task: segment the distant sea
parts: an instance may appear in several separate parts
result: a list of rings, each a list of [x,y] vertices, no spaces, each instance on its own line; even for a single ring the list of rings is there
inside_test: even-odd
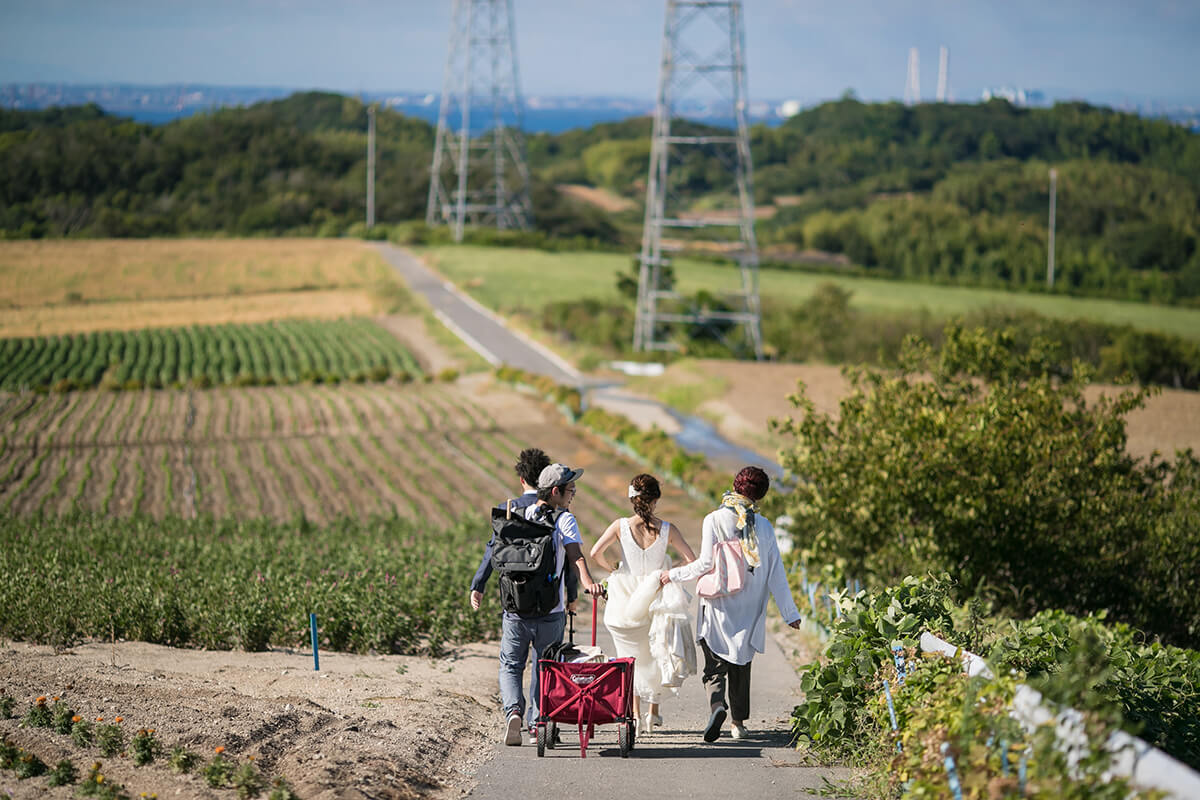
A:
[[[557,134],[571,129],[587,128],[600,123],[613,122],[640,116],[653,115],[653,108],[642,114],[625,109],[580,107],[561,109],[526,109],[524,116],[524,128],[526,132]],[[201,107],[188,107],[181,110],[137,110],[105,109],[110,113],[155,125],[163,124],[209,110]],[[433,124],[437,123],[438,109],[436,105],[393,106],[392,109],[407,116],[423,119]],[[708,124],[721,127],[734,127],[733,119],[703,119]],[[759,119],[751,118],[751,124],[765,122],[770,125],[776,125],[784,121],[777,117]]]

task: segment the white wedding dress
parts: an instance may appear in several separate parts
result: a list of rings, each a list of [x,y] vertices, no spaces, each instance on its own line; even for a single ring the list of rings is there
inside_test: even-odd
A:
[[[659,536],[644,550],[634,540],[628,518],[620,520],[621,563],[608,579],[608,596],[604,617],[605,626],[612,636],[618,657],[633,657],[636,661],[634,672],[634,690],[643,702],[659,703],[663,689],[676,693],[686,677],[696,672],[696,655],[690,620],[691,597],[683,586],[674,582],[661,586],[661,572],[670,568],[667,546],[670,524],[664,521]]]

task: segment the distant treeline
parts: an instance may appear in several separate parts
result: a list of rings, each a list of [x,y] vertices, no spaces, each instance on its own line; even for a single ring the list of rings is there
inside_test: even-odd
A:
[[[1045,291],[1049,167],[1058,168],[1056,292],[1200,305],[1200,136],[1176,125],[1080,104],[1061,104],[1049,109],[1020,109],[1000,100],[984,104],[865,104],[849,97],[802,112],[782,126],[751,129],[756,202],[777,206],[775,217],[758,223],[766,253],[812,250],[844,254],[848,270],[908,279]],[[202,114],[156,127],[106,115],[95,106],[28,112],[0,111],[0,236],[144,236],[206,233],[342,235],[365,217],[366,113],[360,101],[338,95],[307,93],[254,106]],[[648,164],[650,120],[640,118],[528,139],[539,240],[563,239],[633,249],[640,236],[640,210],[610,214],[563,197],[554,185],[584,182],[641,201]],[[378,115],[377,219],[390,224],[424,217],[435,130],[429,124],[383,109]],[[717,161],[697,156],[671,172],[673,189],[699,201],[724,183]]]

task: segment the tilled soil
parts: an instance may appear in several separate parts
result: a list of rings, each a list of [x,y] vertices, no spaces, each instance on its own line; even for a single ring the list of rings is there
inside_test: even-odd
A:
[[[112,721],[118,716],[128,739],[140,728],[151,728],[166,750],[182,745],[208,761],[218,746],[237,765],[252,760],[266,777],[283,776],[301,798],[446,798],[463,796],[474,785],[473,776],[500,730],[502,720],[497,710],[495,645],[472,644],[443,659],[321,653],[319,672],[313,670],[311,653],[290,651],[255,653],[182,650],[140,643],[88,644],[64,651],[18,643],[0,646],[0,691],[16,698],[19,717],[38,696],[59,696],[84,719]],[[100,761],[107,781],[122,784],[131,796],[233,798],[234,789],[210,789],[198,774],[177,775],[168,768],[164,755],[151,765],[136,767],[128,752],[104,759],[96,747],[82,748],[49,729],[20,727],[18,719],[0,720],[0,734],[52,765],[67,757],[83,778],[93,762]],[[74,787],[49,788],[45,777],[22,780],[0,771],[0,795],[20,797],[74,797]]]

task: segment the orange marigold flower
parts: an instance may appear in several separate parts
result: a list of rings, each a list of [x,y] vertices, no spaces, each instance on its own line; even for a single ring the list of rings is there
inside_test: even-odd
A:
[[[53,698],[52,699],[57,702],[58,701],[62,698],[59,696],[53,696]]]
[[[251,755],[249,755],[248,758],[248,760],[253,761],[255,760],[255,756]]]
[[[217,754],[221,754],[225,751],[225,747],[223,746],[218,746],[214,748],[214,752]]]
[[[151,728],[147,729],[148,734],[149,733],[152,734],[156,731],[155,730],[154,728]]]
[[[35,703],[42,704],[46,702],[46,698],[43,694],[43,696],[39,696],[35,699]]]
[[[123,721],[123,717],[122,716],[119,716],[115,717],[114,722],[119,723]]]
[[[98,716],[96,719],[97,722],[103,722],[104,720],[105,719],[101,716]]]
[[[82,717],[77,714],[72,717],[72,722],[76,723],[82,721]]]

